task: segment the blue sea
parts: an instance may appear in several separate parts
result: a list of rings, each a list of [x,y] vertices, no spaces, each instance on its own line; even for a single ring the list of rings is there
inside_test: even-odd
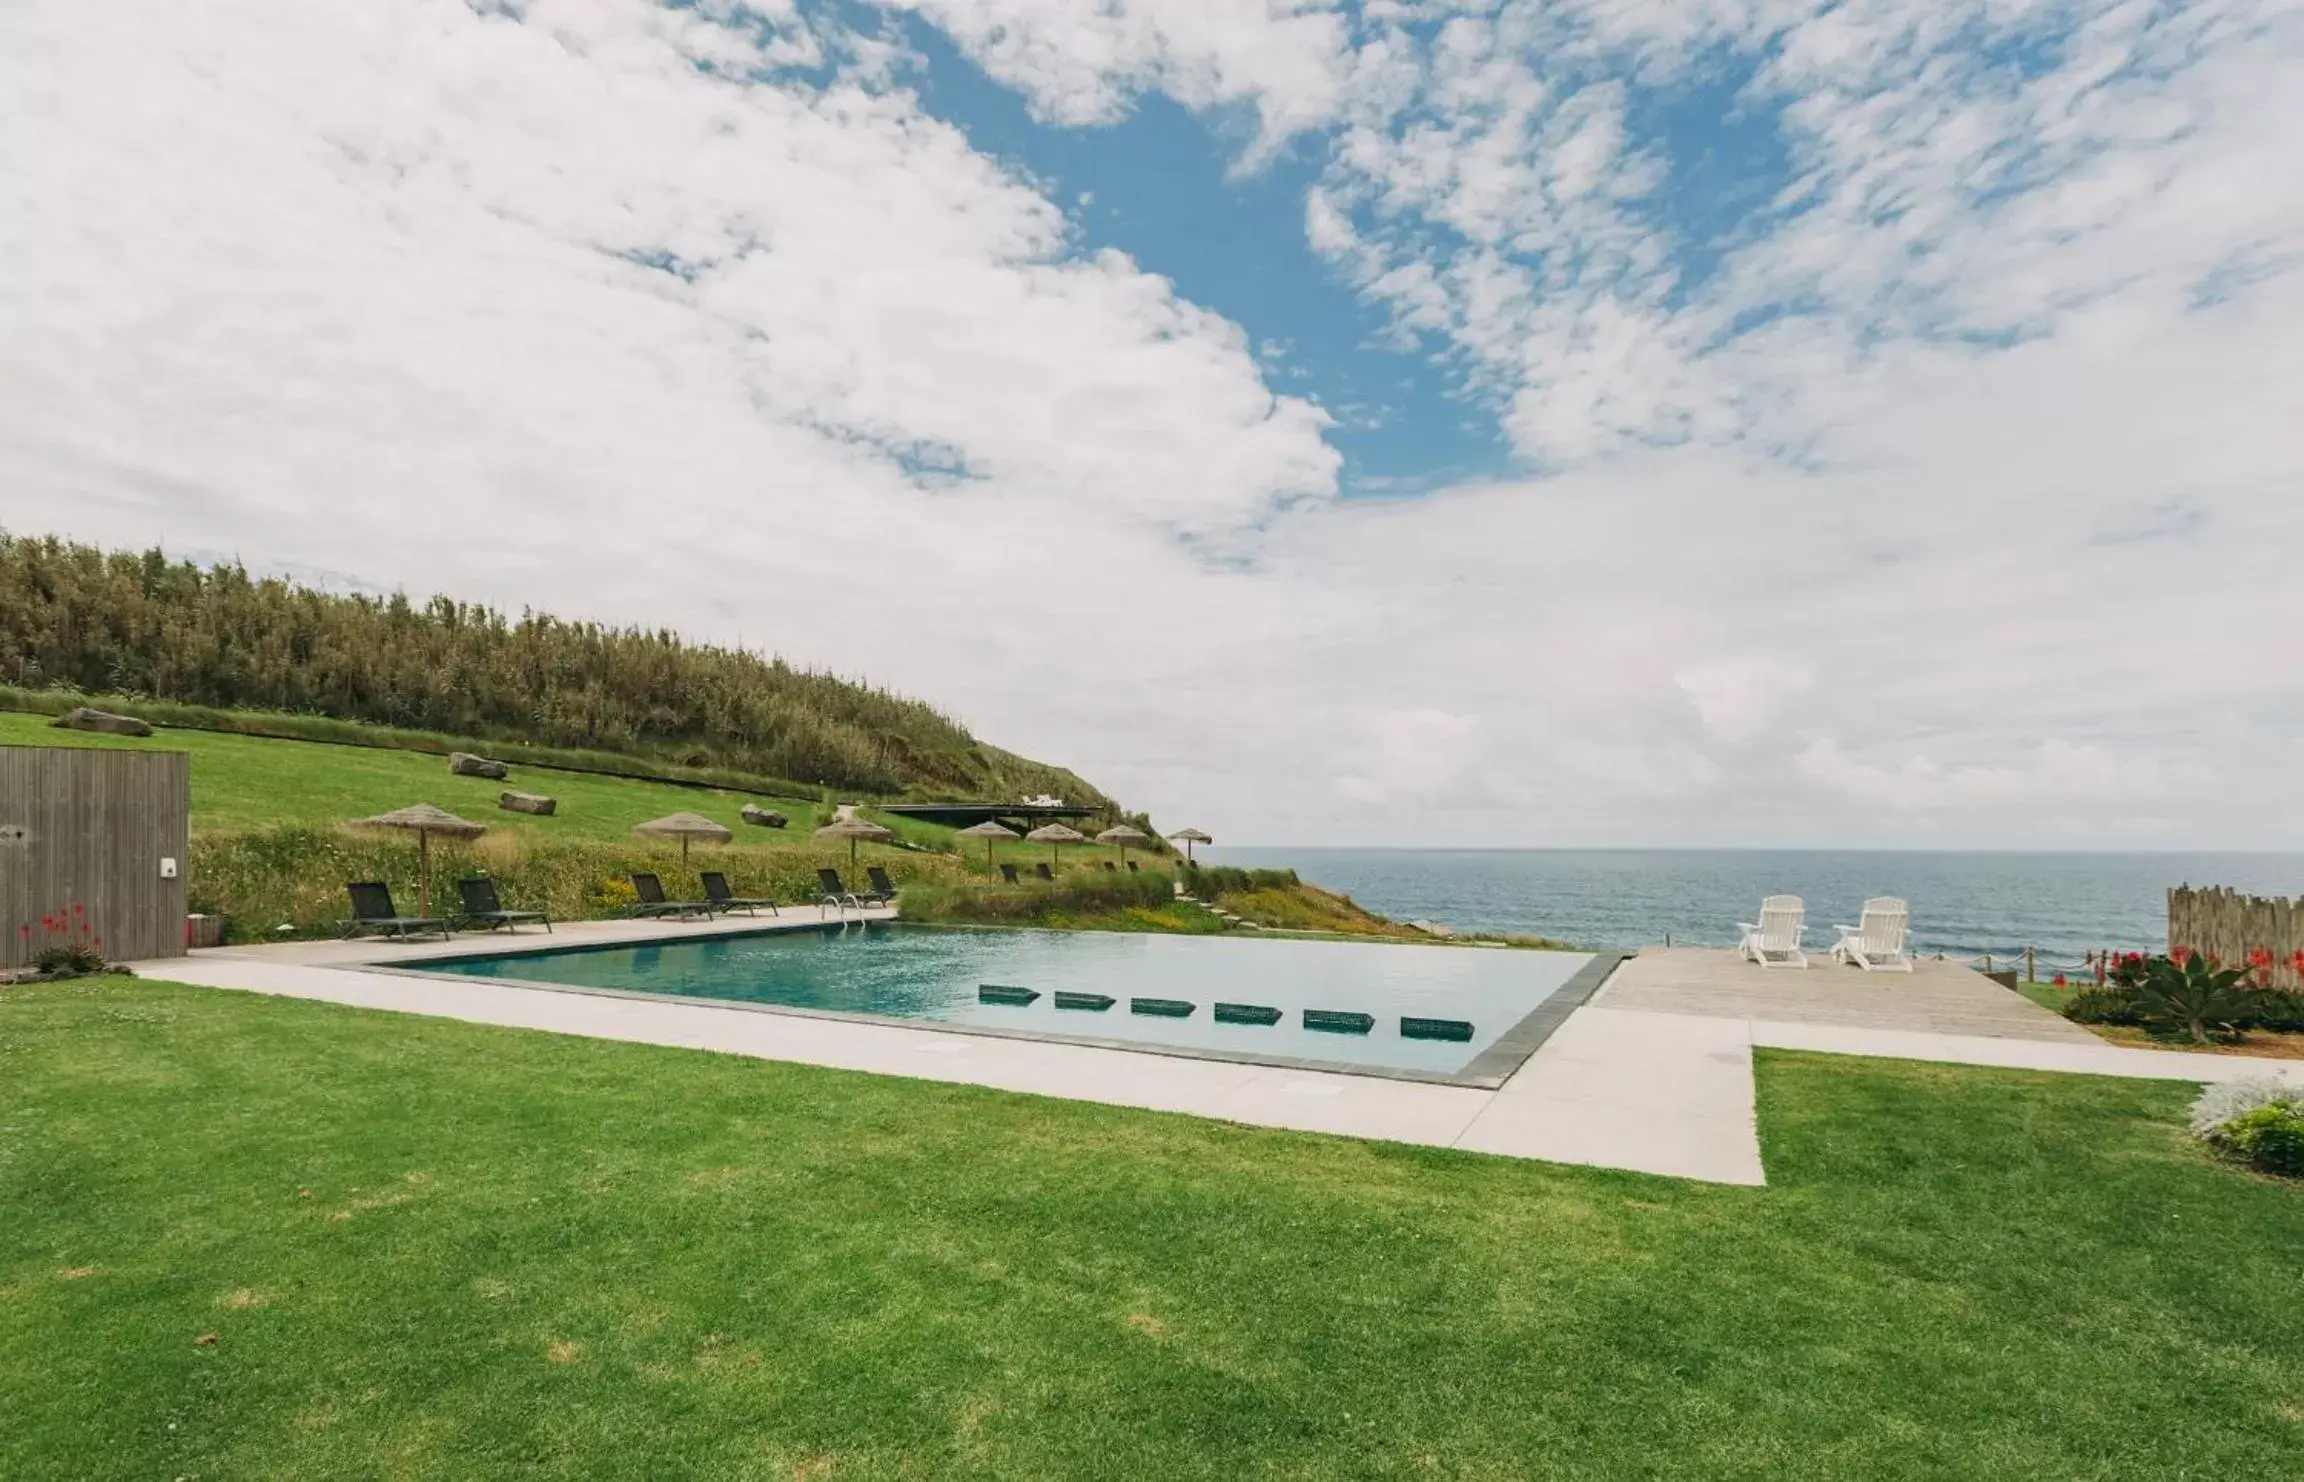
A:
[[[1698,850],[1491,850],[1293,849],[1239,847],[1201,850],[1203,861],[1252,867],[1293,867],[1308,881],[1345,893],[1367,908],[1398,919],[1427,919],[1462,929],[1535,933],[1585,946],[1734,945],[1737,921],[1752,921],[1764,894],[1800,894],[1807,903],[1811,945],[1829,947],[1834,923],[1854,923],[1864,898],[1885,894],[1909,901],[1917,950],[1954,958],[2007,957],[2035,947],[2043,967],[2076,965],[2089,949],[2160,950],[2166,945],[2166,890],[2180,884],[2223,885],[2259,895],[2304,895],[2304,853],[2080,853]]]

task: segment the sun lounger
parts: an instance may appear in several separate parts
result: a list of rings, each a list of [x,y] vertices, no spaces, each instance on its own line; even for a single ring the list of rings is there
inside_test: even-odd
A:
[[[898,889],[883,867],[875,865],[866,867],[872,887],[870,896],[883,904],[894,905],[897,899]]]
[[[1128,860],[1125,867],[1128,872],[1139,872],[1139,866],[1137,862],[1133,860]]]
[[[546,912],[530,910],[508,910],[502,906],[494,880],[486,877],[462,878],[456,883],[462,908],[454,920],[458,928],[485,926],[492,931],[500,927],[517,929],[519,925],[532,922],[543,925],[549,933],[551,926]]]
[[[342,934],[347,939],[364,930],[378,931],[401,941],[415,935],[437,932],[445,941],[450,935],[446,919],[426,917],[405,917],[398,914],[387,885],[381,882],[347,883],[351,917]]]
[[[1859,967],[1868,972],[1884,971],[1909,973],[1914,970],[1908,950],[1909,914],[1906,901],[1884,897],[1865,901],[1859,926],[1836,926],[1839,938],[1831,953],[1836,960]]]
[[[827,904],[837,907],[852,906],[862,909],[864,902],[858,894],[849,890],[835,868],[823,867],[818,870],[820,890],[820,908]]]
[[[1737,949],[1743,958],[1766,967],[1807,968],[1807,962],[1800,943],[1804,932],[1804,903],[1799,896],[1777,895],[1765,898],[1758,923],[1737,923],[1742,935]]]
[[[1109,860],[1101,862],[1103,869],[1108,872],[1118,872],[1118,867],[1115,862]]]
[[[1020,883],[1017,868],[1014,864],[1001,864],[998,869],[1005,883],[1011,885],[1016,885]]]
[[[724,873],[717,871],[704,871],[700,876],[707,902],[713,910],[725,914],[738,910],[754,915],[760,907],[767,907],[773,915],[780,914],[776,902],[767,898],[737,897],[732,893]]]
[[[1054,877],[1049,864],[1043,862],[1035,865],[1035,872],[1038,879],[1045,881],[1053,881]]]
[[[671,901],[666,896],[657,875],[646,872],[634,872],[629,876],[638,898],[637,903],[625,913],[630,916],[645,917],[712,915],[710,903],[701,901]]]

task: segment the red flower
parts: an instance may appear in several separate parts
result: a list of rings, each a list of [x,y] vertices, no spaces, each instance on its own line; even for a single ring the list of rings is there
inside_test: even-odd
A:
[[[2179,946],[2172,948],[2168,955],[2170,961],[2179,967],[2183,967],[2193,955],[2191,949]]]
[[[2259,946],[2249,949],[2248,962],[2252,969],[2269,970],[2273,963],[2273,955],[2268,948]]]
[[[2052,980],[2053,986],[2062,987],[2066,986],[2066,975],[2060,972],[2054,975]]]
[[[2304,976],[2304,949],[2298,949],[2291,957],[2289,964],[2300,976]]]

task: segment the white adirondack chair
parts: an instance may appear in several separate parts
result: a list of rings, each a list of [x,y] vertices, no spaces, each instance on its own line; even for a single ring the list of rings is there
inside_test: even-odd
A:
[[[1910,973],[1914,968],[1908,951],[1909,915],[1906,901],[1884,897],[1865,901],[1859,926],[1835,926],[1840,936],[1832,952],[1835,960],[1855,965],[1868,972],[1887,971]]]
[[[1804,933],[1804,901],[1798,896],[1776,895],[1764,898],[1759,923],[1738,923],[1741,934],[1738,950],[1741,956],[1764,967],[1806,968],[1808,964],[1800,943]]]

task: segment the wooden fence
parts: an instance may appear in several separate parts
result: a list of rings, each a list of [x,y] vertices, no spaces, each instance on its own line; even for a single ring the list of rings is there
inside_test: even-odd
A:
[[[2291,989],[2304,988],[2292,960],[2304,946],[2304,900],[2243,896],[2228,888],[2181,886],[2168,891],[2168,942],[2170,950],[2185,948],[2235,966],[2246,962],[2253,949],[2264,948],[2274,957],[2273,986]]]
[[[75,941],[86,943],[114,961],[184,954],[189,827],[189,756],[179,752],[0,746],[0,967],[22,966],[46,946]]]

